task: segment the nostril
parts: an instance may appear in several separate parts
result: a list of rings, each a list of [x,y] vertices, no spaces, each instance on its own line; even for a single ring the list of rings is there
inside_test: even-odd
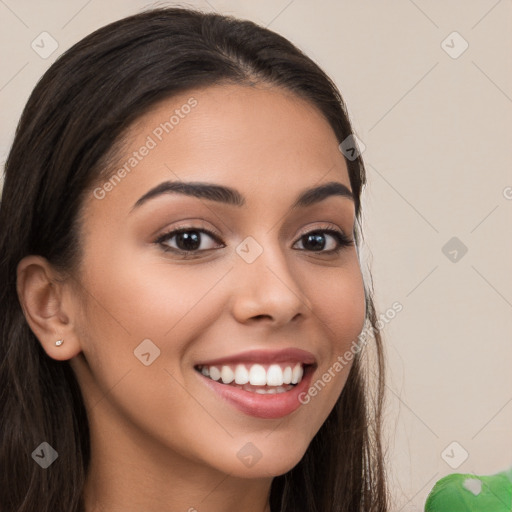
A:
[[[269,315],[261,314],[263,315],[257,315],[252,318],[257,319],[266,318],[271,320],[273,318]]]

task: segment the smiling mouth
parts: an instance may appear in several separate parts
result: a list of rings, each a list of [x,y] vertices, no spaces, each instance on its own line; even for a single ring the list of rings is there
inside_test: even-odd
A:
[[[284,363],[264,364],[241,364],[211,365],[197,365],[193,368],[205,377],[225,385],[242,389],[249,392],[261,394],[279,394],[289,391],[302,381],[304,374],[314,365],[294,362],[290,363],[282,362]]]

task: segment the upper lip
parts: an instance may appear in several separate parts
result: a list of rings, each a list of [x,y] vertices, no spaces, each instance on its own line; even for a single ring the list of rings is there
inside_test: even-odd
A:
[[[211,360],[198,362],[195,366],[212,366],[225,364],[242,363],[266,364],[292,362],[297,363],[302,363],[305,365],[312,364],[316,364],[316,359],[313,354],[304,350],[296,348],[288,348],[280,350],[251,350]]]

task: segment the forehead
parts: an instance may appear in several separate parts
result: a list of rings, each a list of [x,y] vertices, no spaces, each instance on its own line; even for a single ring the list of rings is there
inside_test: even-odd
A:
[[[132,125],[126,135],[123,149],[113,167],[111,178],[99,184],[106,192],[101,208],[109,206],[119,212],[128,211],[143,193],[163,181],[209,181],[237,188],[247,199],[248,207],[268,196],[285,200],[289,196],[295,198],[297,191],[329,181],[340,181],[350,188],[347,168],[334,132],[320,111],[309,102],[286,90],[265,85],[245,86],[226,84],[191,90],[161,101]]]

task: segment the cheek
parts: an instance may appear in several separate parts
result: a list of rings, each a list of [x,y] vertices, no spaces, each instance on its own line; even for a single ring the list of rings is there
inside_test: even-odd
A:
[[[210,317],[214,318],[214,312],[204,304],[212,303],[215,296],[214,288],[223,274],[229,269],[229,265],[224,269],[217,267],[214,272],[206,265],[195,265],[191,263],[179,265],[153,253],[136,257],[128,250],[106,258],[99,255],[88,262],[87,266],[89,270],[85,278],[85,286],[91,290],[90,294],[94,300],[90,301],[93,311],[89,312],[89,318],[95,318],[95,324],[101,324],[123,343],[127,343],[131,346],[139,340],[149,338],[164,344],[170,340],[179,341],[179,332],[186,332],[189,339],[205,325]]]
[[[104,258],[99,251],[87,261],[86,272],[82,278],[86,290],[86,306],[81,329],[86,335],[83,340],[83,352],[89,364],[93,382],[90,387],[101,397],[114,389],[119,391],[118,403],[128,400],[124,405],[125,412],[129,410],[137,417],[137,411],[146,411],[145,417],[150,418],[162,413],[158,403],[174,404],[180,410],[191,406],[189,397],[172,377],[182,381],[183,360],[189,346],[217,321],[223,306],[216,285],[226,285],[220,278],[230,269],[228,264],[225,269],[217,268],[213,271],[206,265],[177,265],[159,257],[131,257],[120,251],[114,257]],[[148,400],[148,396],[154,397],[155,403]]]
[[[356,356],[360,342],[359,337],[365,325],[366,303],[364,289],[364,284],[357,259],[353,259],[344,266],[338,269],[325,278],[318,279],[318,275],[310,284],[312,292],[310,296],[315,307],[315,316],[328,343],[323,344],[322,362],[317,369],[308,390],[300,399],[304,406],[309,412],[310,418],[316,418],[310,425],[314,434],[328,416],[342,392]]]
[[[86,335],[83,346],[90,376],[84,376],[87,397],[94,416],[101,417],[112,433],[121,425],[136,425],[163,444],[181,447],[178,451],[190,458],[201,459],[193,441],[204,435],[198,425],[206,425],[213,429],[212,419],[191,397],[184,387],[180,367],[182,355],[191,340],[205,331],[205,325],[215,322],[210,302],[201,300],[219,279],[219,272],[201,273],[198,266],[171,269],[169,262],[163,261],[148,263],[142,258],[137,261],[119,257],[106,259],[92,258],[87,261],[87,274],[83,276],[86,300],[81,329]],[[214,432],[219,438],[225,433],[221,428]]]
[[[341,353],[356,340],[364,327],[366,310],[366,304],[363,278],[356,258],[351,258],[346,265],[335,270],[331,269],[324,277],[314,276],[309,284],[309,294],[315,309],[314,313],[326,336],[329,340],[330,354],[328,358],[332,360]]]

